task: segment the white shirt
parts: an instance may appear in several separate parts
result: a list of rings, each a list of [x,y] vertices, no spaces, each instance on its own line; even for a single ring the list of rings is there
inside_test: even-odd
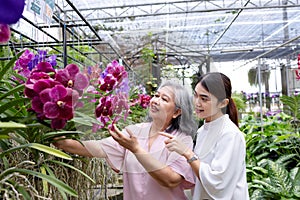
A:
[[[200,180],[197,178],[193,196],[193,200],[202,200],[206,199],[221,200],[248,200],[249,198],[246,174],[246,165],[245,160],[246,152],[244,135],[232,121],[230,120],[227,114],[211,122],[205,124],[197,130],[197,140],[194,152],[199,156],[200,162],[199,174]]]

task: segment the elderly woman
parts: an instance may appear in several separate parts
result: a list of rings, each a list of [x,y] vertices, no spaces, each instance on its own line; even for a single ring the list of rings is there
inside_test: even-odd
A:
[[[160,86],[151,100],[149,110],[150,121],[148,122],[127,126],[122,132],[115,126],[114,131],[110,130],[111,137],[95,141],[83,141],[82,144],[78,141],[69,139],[59,140],[55,143],[56,146],[68,152],[89,157],[94,157],[105,158],[109,165],[117,172],[123,171],[124,193],[124,199],[131,200],[138,199],[150,200],[157,199],[180,200],[187,199],[183,190],[194,187],[193,173],[185,158],[174,152],[170,152],[165,146],[165,137],[158,133],[162,131],[166,132],[174,136],[185,144],[188,148],[192,148],[193,144],[192,136],[195,132],[197,127],[192,116],[192,106],[191,97],[183,86],[175,82],[167,81]]]

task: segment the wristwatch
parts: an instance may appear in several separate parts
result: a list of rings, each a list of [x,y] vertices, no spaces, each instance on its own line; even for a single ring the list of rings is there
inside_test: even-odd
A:
[[[195,153],[191,158],[186,161],[189,163],[190,163],[194,161],[199,159],[197,155]]]

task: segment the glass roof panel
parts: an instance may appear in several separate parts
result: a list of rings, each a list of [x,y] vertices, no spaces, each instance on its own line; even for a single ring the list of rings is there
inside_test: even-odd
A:
[[[151,44],[155,51],[172,55],[191,57],[195,62],[202,61],[207,54],[217,61],[248,59],[263,57],[282,57],[297,53],[300,47],[298,47],[300,30],[299,22],[300,18],[299,14],[300,6],[297,0],[284,1],[272,0],[216,0],[212,1],[198,0],[149,0],[139,1],[117,0],[103,0],[99,1],[89,0],[55,0],[55,7],[52,20],[50,24],[44,22],[32,14],[25,12],[24,17],[19,23],[13,26],[15,30],[22,29],[24,37],[28,36],[38,42],[62,42],[62,31],[64,24],[67,28],[69,41],[80,43],[86,42],[93,44],[109,59],[115,57],[130,57],[137,54],[144,47]],[[292,46],[294,53],[289,50]],[[95,42],[102,42],[101,46]]]

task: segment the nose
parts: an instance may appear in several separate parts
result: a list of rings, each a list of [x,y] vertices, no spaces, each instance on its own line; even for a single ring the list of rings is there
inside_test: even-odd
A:
[[[194,97],[194,101],[195,105],[200,106],[201,106],[202,103],[201,98],[197,97]]]
[[[159,103],[160,99],[159,97],[154,97],[151,99],[152,103],[157,104]]]

